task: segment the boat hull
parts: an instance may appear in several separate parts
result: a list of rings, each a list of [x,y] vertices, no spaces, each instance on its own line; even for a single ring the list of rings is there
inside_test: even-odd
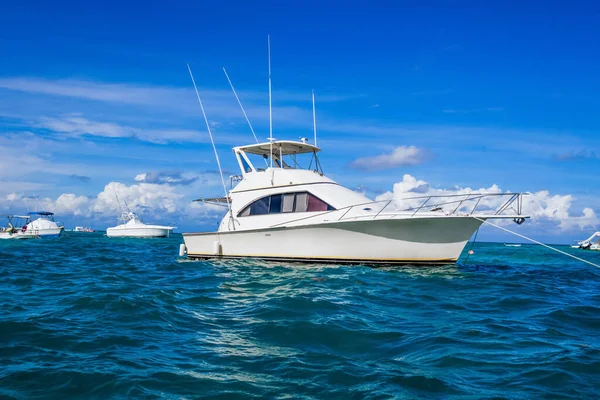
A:
[[[56,228],[51,228],[35,230],[34,232],[41,238],[56,238],[60,237],[62,233],[64,228],[63,227],[60,227]]]
[[[336,222],[313,225],[213,233],[183,233],[188,258],[198,259],[215,258],[253,258],[280,261],[293,261],[327,263],[406,264],[422,264],[431,265],[455,263],[469,239],[482,222],[473,218],[465,217],[442,217],[428,218],[417,218],[393,219]]]
[[[0,240],[3,239],[33,239],[37,238],[37,236],[32,234],[24,233],[20,232],[11,234],[7,232],[0,232]]]
[[[143,238],[166,237],[170,235],[171,229],[155,227],[153,228],[149,227],[147,228],[108,228],[106,232],[106,237],[126,237]]]

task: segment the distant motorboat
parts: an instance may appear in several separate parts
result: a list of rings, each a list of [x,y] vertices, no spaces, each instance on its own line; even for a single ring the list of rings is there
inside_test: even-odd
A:
[[[164,237],[168,237],[175,227],[158,225],[146,224],[142,221],[138,215],[129,210],[121,213],[119,220],[123,223],[107,229],[106,234],[107,237],[130,237],[143,238]]]
[[[28,214],[32,220],[27,226],[27,230],[31,233],[37,234],[41,238],[60,237],[65,227],[60,225],[54,220],[54,213],[46,211],[36,211],[34,212],[29,212]]]
[[[504,246],[509,247],[521,247],[521,244],[506,244],[505,242]]]
[[[579,241],[577,246],[572,246],[570,247],[577,248],[595,250],[600,250],[600,247],[598,242],[600,241],[600,232],[595,232],[595,233],[588,238],[588,239],[581,241]]]
[[[0,239],[34,239],[40,236],[28,229],[28,224],[30,221],[30,216],[10,215],[6,215],[7,220],[6,225],[0,228]]]
[[[76,232],[82,232],[91,233],[95,232],[94,229],[90,228],[91,227],[76,226],[73,231]]]

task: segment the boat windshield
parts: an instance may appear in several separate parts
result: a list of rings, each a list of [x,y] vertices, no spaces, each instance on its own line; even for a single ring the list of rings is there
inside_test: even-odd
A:
[[[317,153],[320,149],[315,146],[303,142],[281,141],[276,141],[272,143],[265,143],[235,148],[234,150],[243,173],[258,171],[263,171],[268,167],[289,169],[302,169],[313,170],[322,174],[323,172]]]

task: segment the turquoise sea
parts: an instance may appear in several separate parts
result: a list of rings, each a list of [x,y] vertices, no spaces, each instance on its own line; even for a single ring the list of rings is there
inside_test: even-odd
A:
[[[366,266],[314,266],[248,261],[225,262],[183,261],[177,258],[180,235],[165,239],[109,239],[100,234],[70,233],[58,240],[0,241],[0,399],[93,399],[126,398],[155,399],[237,398],[348,399],[533,399],[593,399],[600,394],[600,270],[537,246],[506,247],[502,244],[475,243],[473,256],[456,266],[373,268]],[[600,252],[577,250],[564,246],[560,248],[600,264]]]

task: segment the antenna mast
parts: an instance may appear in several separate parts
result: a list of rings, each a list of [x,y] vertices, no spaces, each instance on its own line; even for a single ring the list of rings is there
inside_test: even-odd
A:
[[[255,139],[256,143],[260,143],[259,142],[247,115],[243,106],[238,96],[230,79],[225,68],[223,66],[223,70],[232,90],[239,105],[250,128],[251,131]]]
[[[113,185],[113,191],[115,195],[118,205],[119,209],[119,212],[122,212],[122,208],[118,198],[118,195],[117,195],[115,187]]]
[[[315,100],[314,88],[312,91],[312,96],[313,116],[313,122],[314,142],[314,146],[317,147],[317,136],[316,119]]]
[[[269,83],[268,81],[269,97],[269,130],[270,152],[270,167],[273,168],[273,146],[272,123],[272,100],[271,77],[271,68],[270,45],[270,35],[268,35],[268,75]]]
[[[214,152],[216,160],[219,170],[224,192],[228,207],[230,218],[233,219],[232,211],[224,178],[223,173],[218,155],[209,123],[201,100],[190,66],[186,63],[194,87],[201,110],[205,121]],[[235,223],[233,226],[235,231]]]

